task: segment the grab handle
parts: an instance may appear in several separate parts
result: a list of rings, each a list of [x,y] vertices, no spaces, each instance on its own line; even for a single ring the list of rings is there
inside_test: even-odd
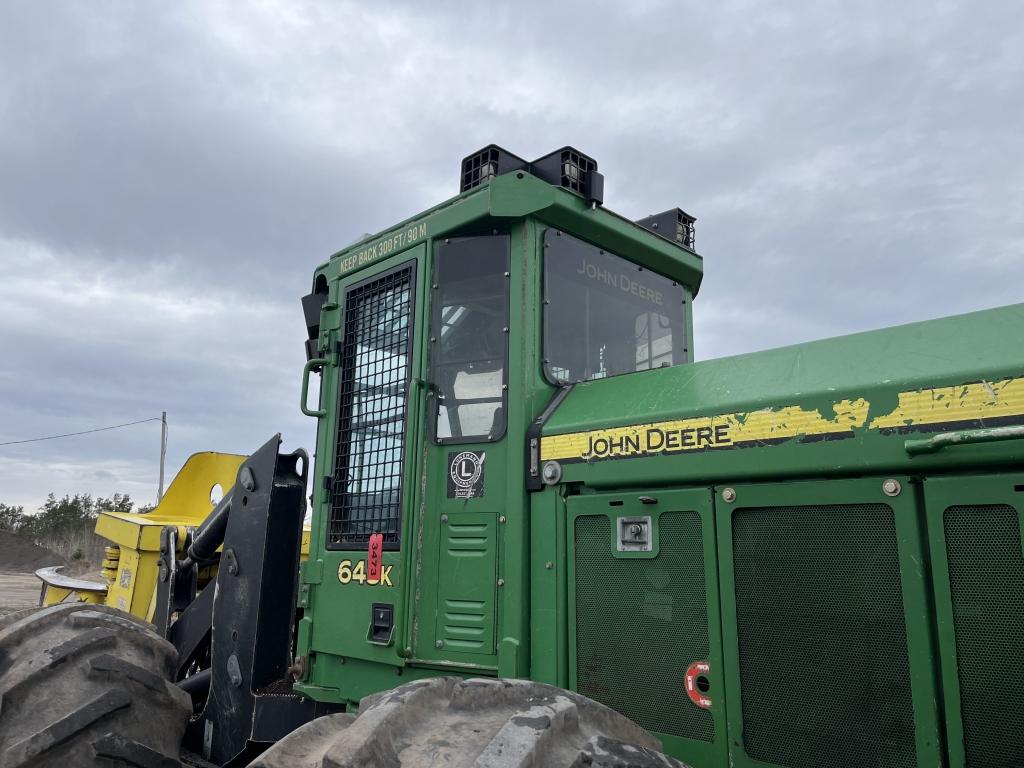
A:
[[[904,446],[907,453],[913,455],[932,453],[948,446],[994,442],[1024,438],[1024,426],[1006,426],[989,428],[938,433],[928,438],[906,440]]]
[[[321,369],[330,362],[324,358],[314,358],[307,361],[304,365],[301,392],[300,408],[303,414],[312,417],[318,418],[326,415],[326,409],[321,409],[313,410],[307,407],[307,403],[310,373],[315,369]]]

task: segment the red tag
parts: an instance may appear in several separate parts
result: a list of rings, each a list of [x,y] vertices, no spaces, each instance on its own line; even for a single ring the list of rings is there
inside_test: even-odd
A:
[[[369,536],[369,541],[367,563],[367,581],[371,583],[376,583],[380,581],[382,566],[383,535],[380,533],[374,533]]]
[[[697,677],[709,675],[710,669],[710,664],[706,661],[698,661],[691,664],[686,670],[685,679],[686,690],[687,694],[693,703],[699,707],[706,709],[710,709],[712,705],[712,701],[710,697],[706,696],[697,686]]]

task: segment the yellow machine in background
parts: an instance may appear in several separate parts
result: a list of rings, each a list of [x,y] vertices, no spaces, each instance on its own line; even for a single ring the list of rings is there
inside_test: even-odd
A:
[[[102,566],[103,583],[62,575],[60,566],[39,569],[36,574],[44,583],[40,601],[43,606],[66,602],[85,602],[113,607],[147,620],[152,619],[158,574],[161,530],[167,525],[176,525],[180,529],[176,541],[185,542],[187,530],[199,527],[216,506],[216,500],[234,485],[237,472],[247,456],[203,451],[190,456],[168,488],[161,502],[148,513],[100,512],[95,529],[96,534],[110,542]],[[310,532],[307,526],[302,535],[302,559],[308,554]]]

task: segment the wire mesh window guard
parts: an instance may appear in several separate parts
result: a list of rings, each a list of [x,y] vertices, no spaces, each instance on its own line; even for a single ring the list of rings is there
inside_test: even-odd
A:
[[[412,318],[415,262],[348,288],[345,298],[343,337],[340,348],[339,413],[327,543],[330,549],[366,548],[371,534],[382,533],[385,549],[398,549],[400,536],[404,449],[412,348]]]

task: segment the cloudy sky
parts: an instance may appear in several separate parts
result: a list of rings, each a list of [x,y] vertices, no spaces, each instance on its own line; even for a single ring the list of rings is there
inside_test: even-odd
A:
[[[698,217],[697,246],[705,257],[706,280],[695,305],[697,356],[714,357],[1021,301],[1024,293],[1024,35],[1017,1],[808,3],[518,2],[514,4],[288,2],[0,3],[0,443],[170,414],[170,472],[195,450],[251,451],[277,430],[290,446],[312,446],[313,424],[296,410],[304,330],[298,298],[308,291],[313,267],[335,250],[454,194],[460,157],[491,141],[529,158],[570,143],[597,158],[606,176],[606,205],[633,218],[679,205]],[[88,436],[0,447],[0,501],[36,508],[49,492],[129,493],[141,502],[156,496],[159,425],[151,423]]]

